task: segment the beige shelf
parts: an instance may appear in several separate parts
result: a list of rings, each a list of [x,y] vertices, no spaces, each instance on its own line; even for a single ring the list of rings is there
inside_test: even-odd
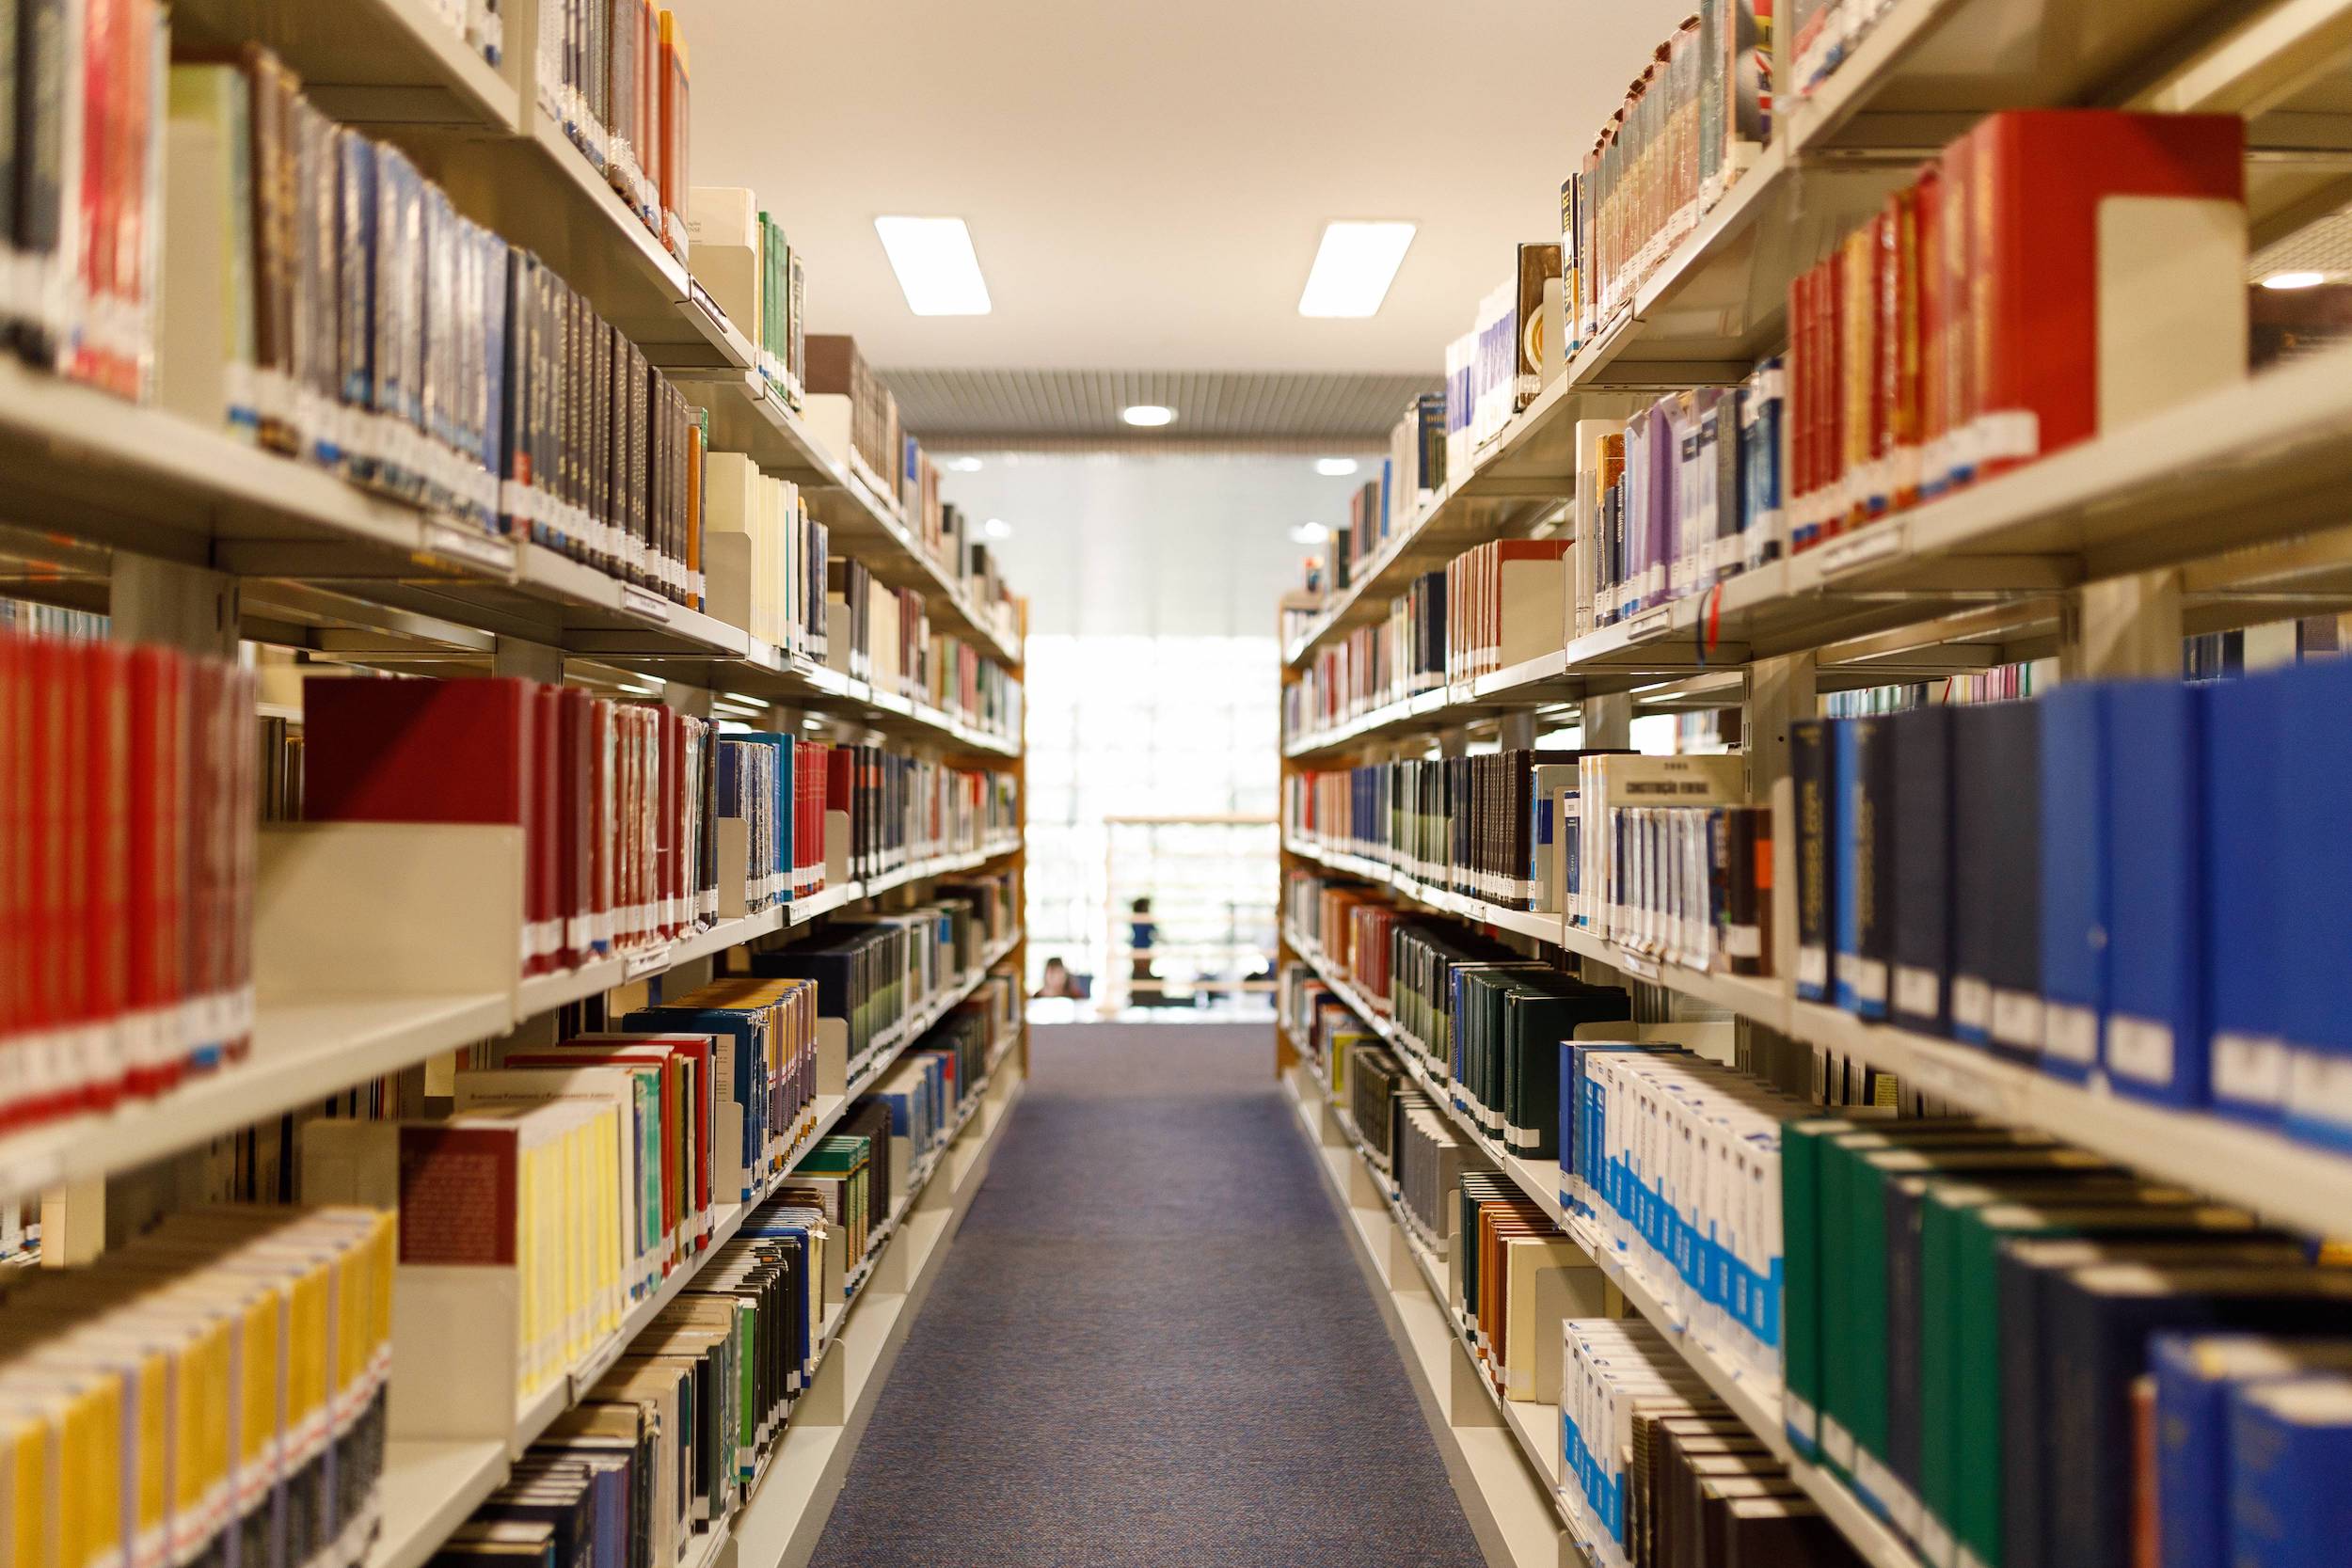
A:
[[[297,72],[306,91],[324,112],[342,120],[362,122],[396,121],[462,125],[481,133],[512,134],[519,123],[521,65],[510,36],[500,65],[489,64],[426,0],[349,0],[331,8],[282,4],[278,0],[177,0],[171,10],[174,42],[221,45],[255,41],[270,47]]]

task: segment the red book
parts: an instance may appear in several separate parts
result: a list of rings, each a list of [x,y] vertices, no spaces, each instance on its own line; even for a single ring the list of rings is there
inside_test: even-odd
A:
[[[135,648],[128,664],[131,885],[124,940],[129,952],[127,1005],[137,1021],[128,1060],[129,1086],[135,1093],[155,1094],[178,1080],[183,1067],[180,1008],[187,994],[183,949],[187,895],[184,842],[188,806],[187,667],[181,656],[164,648]]]
[[[528,830],[527,855],[532,877],[531,917],[536,930],[532,946],[537,972],[552,972],[560,966],[564,947],[562,919],[560,813],[562,791],[562,689],[554,685],[537,685],[532,707],[532,811]]]
[[[591,776],[588,848],[590,870],[590,930],[595,949],[601,954],[612,950],[615,904],[612,839],[617,815],[616,724],[614,705],[597,702],[590,712]]]
[[[2109,299],[2107,308],[2126,317],[2110,341],[2102,343],[2101,295],[2132,286],[2122,275],[2153,245],[2211,244],[2212,221],[2185,205],[2170,215],[2123,206],[2117,198],[2169,198],[2244,207],[2245,126],[2238,115],[2147,115],[2102,110],[2009,111],[1987,118],[1971,135],[1980,299],[1986,313],[1978,329],[1985,349],[1977,436],[1981,476],[2061,450],[2099,432],[2103,404],[2143,407],[2147,395],[2141,370],[2179,343],[2130,344],[2129,325],[2182,302]],[[2243,309],[2241,248],[2224,256],[2225,303]],[[2221,226],[2242,245],[2243,211]],[[2243,375],[2242,353],[2233,346],[2225,370]],[[2151,337],[2165,337],[2161,322],[2146,325]]]
[[[310,820],[512,825],[524,830],[527,847],[537,810],[532,719],[538,687],[516,677],[427,680],[315,677],[305,682],[305,811]],[[531,857],[526,853],[526,919],[531,918]],[[527,927],[519,956],[527,967],[533,948]]]
[[[1916,335],[1917,339],[1915,438],[1918,453],[1914,479],[1920,494],[1931,494],[1942,488],[1936,462],[1946,428],[1946,328],[1943,214],[1944,185],[1939,166],[1931,164],[1914,188]]]
[[[1944,198],[1944,261],[1947,356],[1947,434],[1946,482],[1949,486],[1967,483],[1974,473],[1973,429],[1979,410],[1977,397],[1982,345],[1977,326],[1982,312],[1981,278],[1976,269],[1978,216],[1972,168],[1976,131],[1947,146],[1940,163]]]
[[[105,1047],[86,1052],[84,1085],[88,1103],[112,1105],[125,1085],[121,1028],[129,1001],[129,949],[125,937],[130,907],[130,816],[128,668],[126,650],[119,644],[92,641],[75,650],[81,669],[82,724],[88,747],[81,847],[85,860],[78,875],[83,890],[81,1015],[105,1030]]]

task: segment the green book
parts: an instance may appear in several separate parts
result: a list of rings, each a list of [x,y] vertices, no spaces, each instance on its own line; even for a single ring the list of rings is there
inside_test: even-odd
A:
[[[1928,1181],[1917,1207],[1919,1322],[1914,1406],[1918,1429],[1915,1465],[1905,1476],[1920,1498],[1921,1515],[1917,1544],[1931,1560],[1949,1560],[1953,1524],[1955,1477],[1962,1465],[1955,1446],[1955,1417],[1960,1398],[1957,1367],[1961,1316],[1956,1260],[1964,1219],[1989,1205],[2051,1205],[2180,1206],[2201,1201],[2186,1190],[2093,1174],[2080,1179],[1993,1181],[1979,1176],[1964,1180]],[[1897,1462],[1903,1463],[1899,1436]]]
[[[1956,1469],[1948,1481],[1952,1533],[1960,1548],[1989,1568],[2006,1560],[2005,1534],[2011,1513],[2039,1514],[2039,1498],[2022,1496],[2005,1450],[2006,1374],[2040,1364],[2031,1332],[2041,1317],[2033,1292],[2039,1275],[2101,1261],[2201,1258],[2208,1253],[2249,1261],[2296,1260],[2303,1250],[2292,1238],[2268,1239],[2242,1212],[2213,1206],[2088,1206],[2064,1209],[1992,1204],[1960,1215],[1954,1291],[1958,1330],[1953,1376],[1957,1392],[1949,1441]]]
[[[1856,1241],[1857,1167],[1867,1155],[1908,1148],[1992,1148],[2016,1145],[2020,1134],[1964,1117],[1883,1120],[1825,1131],[1818,1138],[1812,1180],[1817,1208],[1811,1225],[1811,1256],[1804,1264],[1810,1279],[1814,1364],[1808,1398],[1819,1428],[1816,1441],[1820,1461],[1842,1480],[1851,1480],[1853,1453],[1851,1421],[1856,1368],[1845,1350],[1852,1341],[1856,1314],[1869,1305],[1857,1297],[1852,1259],[1861,1243]],[[1784,1153],[1784,1184],[1788,1178]],[[1785,1318],[1793,1325],[1793,1309]]]

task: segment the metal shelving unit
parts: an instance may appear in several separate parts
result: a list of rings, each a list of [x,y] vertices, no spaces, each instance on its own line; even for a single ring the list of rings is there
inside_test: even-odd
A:
[[[1910,1034],[1796,999],[1788,724],[1816,712],[1819,695],[2055,658],[2062,679],[2178,674],[2182,637],[2352,610],[2352,519],[2340,501],[2352,472],[2352,349],[2335,347],[2174,404],[2137,422],[1586,636],[1515,668],[1362,706],[1281,742],[1284,774],[1468,750],[1473,735],[1514,746],[1573,721],[1590,745],[1627,745],[1635,712],[1738,708],[1755,800],[1776,803],[1772,979],[1698,972],[1602,940],[1551,913],[1509,910],[1422,883],[1341,843],[1285,838],[1284,870],[1315,866],[1382,887],[1401,905],[1468,922],[1604,981],[1650,988],[1642,1014],[1766,1029],[1897,1074],[1908,1090],[2067,1140],[2315,1235],[2339,1234],[2352,1207],[2352,1160],[2258,1127],[2057,1079],[1956,1043]],[[1996,107],[2091,104],[2245,115],[2249,129],[2249,251],[2352,199],[2352,2],[2330,0],[1893,0],[1833,74],[1803,93],[1786,57],[1775,63],[1774,143],[1528,407],[1282,646],[1287,682],[1336,637],[1378,620],[1410,578],[1479,539],[1572,527],[1574,422],[1620,414],[1628,394],[1734,382],[1780,343],[1788,283],[1934,150]],[[1563,1201],[1557,1171],[1487,1144],[1438,1074],[1402,1052],[1431,1099],[1605,1271],[1622,1310],[1650,1319],[1768,1446],[1873,1568],[1919,1568],[1911,1548],[1841,1484],[1788,1453],[1776,1386],[1760,1386],[1678,1319],[1671,1299]],[[1502,1404],[1530,1475],[1557,1478],[1557,1410]],[[1275,1062],[1311,1135],[1336,1125],[1298,1041],[1278,1035]],[[1305,964],[1380,1034],[1393,1037],[1390,1021],[1297,932],[1283,931],[1283,958]],[[1345,1139],[1327,1132],[1321,1153],[1344,1190]],[[1575,1543],[1575,1520],[1562,1518],[1560,1560]],[[1516,1560],[1550,1563],[1538,1544]]]

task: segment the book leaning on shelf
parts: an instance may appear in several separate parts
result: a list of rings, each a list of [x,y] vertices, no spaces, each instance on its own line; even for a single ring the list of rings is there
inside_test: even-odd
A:
[[[826,612],[830,531],[811,515],[797,484],[766,476],[749,456],[714,451],[705,461],[702,555],[706,582],[705,611],[774,646],[780,653],[828,663],[830,616]]]
[[[171,198],[157,399],[166,407],[500,535],[530,540],[690,607],[701,603],[700,538],[706,423],[671,382],[542,262],[464,216],[403,151],[326,119],[270,52],[251,46],[223,59],[196,54],[173,62],[159,159]]]
[[[154,1095],[246,1054],[254,1026],[252,952],[258,775],[254,733],[255,676],[228,663],[157,647],[0,633],[0,863],[14,868],[0,879],[0,1126],[20,1127]]]

